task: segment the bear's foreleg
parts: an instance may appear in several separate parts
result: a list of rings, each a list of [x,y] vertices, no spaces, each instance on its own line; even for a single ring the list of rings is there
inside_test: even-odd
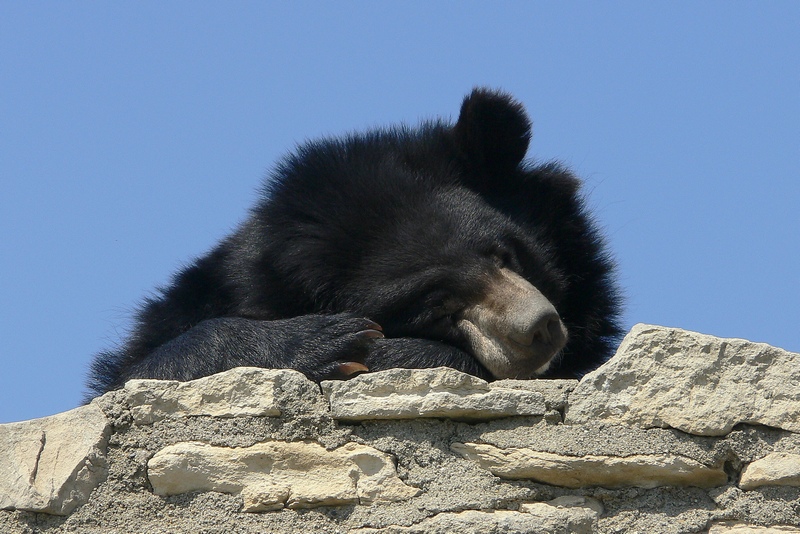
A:
[[[383,337],[380,326],[370,320],[348,314],[331,315],[307,315],[288,319],[267,321],[231,317],[210,319],[200,323],[184,333],[160,346],[141,359],[120,370],[119,384],[132,378],[191,380],[241,366],[296,369],[315,381],[334,378],[346,378],[367,369],[363,364],[370,346],[375,340]]]

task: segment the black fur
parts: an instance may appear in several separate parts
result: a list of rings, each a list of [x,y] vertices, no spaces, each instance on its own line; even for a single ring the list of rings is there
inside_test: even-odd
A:
[[[371,370],[399,367],[449,366],[488,379],[494,378],[469,351],[454,323],[461,309],[480,300],[490,284],[487,274],[502,265],[522,275],[553,303],[569,333],[569,342],[547,376],[576,377],[606,361],[619,339],[619,301],[611,263],[579,195],[579,181],[558,164],[538,166],[524,160],[530,136],[530,123],[521,105],[504,93],[478,89],[466,97],[456,126],[441,122],[426,123],[416,129],[401,127],[306,144],[284,160],[267,181],[263,196],[241,227],[210,253],[176,276],[171,285],[140,308],[131,336],[119,350],[99,354],[92,364],[89,386],[91,396],[119,387],[128,379],[136,377],[189,380],[242,365],[297,369],[315,380],[339,376],[342,362],[362,362]]]

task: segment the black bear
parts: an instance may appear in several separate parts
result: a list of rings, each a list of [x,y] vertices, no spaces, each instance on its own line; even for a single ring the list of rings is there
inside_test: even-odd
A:
[[[369,370],[447,366],[487,379],[579,376],[607,359],[619,339],[619,297],[611,261],[579,193],[580,181],[558,164],[537,165],[525,159],[532,127],[522,106],[505,93],[477,88],[465,98],[455,125],[436,120],[414,128],[398,127],[305,144],[279,164],[267,181],[262,197],[243,224],[212,251],[176,275],[172,283],[142,305],[130,337],[118,350],[99,354],[92,363],[89,386],[92,395],[119,388],[130,378],[193,379],[239,366],[297,369],[312,379],[345,378]]]

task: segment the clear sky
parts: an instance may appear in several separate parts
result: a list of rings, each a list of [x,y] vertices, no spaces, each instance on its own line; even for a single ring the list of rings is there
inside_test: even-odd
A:
[[[244,218],[262,179],[276,160],[304,139],[441,116],[455,120],[462,97],[475,85],[504,88],[525,104],[535,124],[529,157],[564,161],[586,180],[585,190],[617,258],[627,301],[624,326],[645,322],[765,342],[800,353],[800,1],[511,2],[425,1],[385,2],[190,2],[0,2],[0,420],[1,423],[64,412],[79,404],[91,355],[118,342],[128,328],[133,307],[181,266],[209,249]]]

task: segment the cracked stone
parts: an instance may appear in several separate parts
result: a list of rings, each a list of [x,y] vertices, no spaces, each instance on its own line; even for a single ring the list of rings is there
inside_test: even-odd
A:
[[[527,479],[562,487],[577,488],[589,486],[616,487],[632,486],[647,488],[662,486],[693,486],[707,488],[720,486],[727,483],[727,476],[722,467],[708,467],[694,460],[679,455],[661,454],[634,455],[623,457],[600,455],[568,456],[537,451],[525,448],[512,448],[502,449],[488,444],[470,443],[452,443],[451,449],[465,458],[475,462],[495,475],[507,479]]]
[[[135,424],[146,425],[168,417],[203,416],[226,417],[249,416],[280,416],[281,412],[276,391],[291,383],[307,383],[306,390],[319,392],[317,387],[300,373],[292,370],[275,370],[247,367],[240,367],[221,373],[186,382],[168,380],[136,379],[128,381],[124,387]]]
[[[447,367],[429,369],[394,369],[373,373],[366,373],[347,381],[325,381],[321,384],[324,393],[330,404],[333,418],[344,420],[362,420],[401,419],[427,417],[442,417],[464,420],[484,420],[517,415],[545,415],[547,408],[544,394],[520,385],[518,381],[511,381],[506,385],[501,381],[490,384],[478,378]]]
[[[446,512],[440,513],[411,526],[402,526],[392,525],[379,528],[363,528],[350,530],[351,534],[451,534],[455,532],[462,534],[483,534],[490,532],[497,534],[516,534],[522,532],[529,534],[550,534],[555,533],[590,534],[595,532],[598,514],[588,507],[576,506],[561,506],[548,503],[529,503],[522,506],[520,511],[501,510],[489,511],[470,510],[459,512]]]
[[[105,450],[111,426],[97,404],[90,404],[60,414],[28,421],[0,425],[0,449],[3,453],[0,457],[0,509],[16,509],[60,515],[66,515],[88,500],[90,492],[107,476]]]
[[[163,448],[148,462],[148,477],[157,495],[173,495],[195,491],[215,491],[241,495],[244,503],[243,511],[257,512],[284,508],[308,508],[318,506],[400,501],[416,496],[420,490],[406,485],[398,478],[392,456],[374,448],[354,443],[348,443],[336,449],[327,450],[317,443],[308,441],[300,442],[267,441],[243,448],[218,447],[198,442],[183,442]]]
[[[736,424],[745,423],[768,426],[800,433],[800,354],[788,352],[765,344],[738,339],[723,339],[678,329],[639,324],[635,326],[623,341],[614,357],[601,367],[585,376],[570,396],[564,423],[573,424],[602,420],[614,423],[634,424],[645,428],[670,427],[695,435],[720,436],[728,434]]]

